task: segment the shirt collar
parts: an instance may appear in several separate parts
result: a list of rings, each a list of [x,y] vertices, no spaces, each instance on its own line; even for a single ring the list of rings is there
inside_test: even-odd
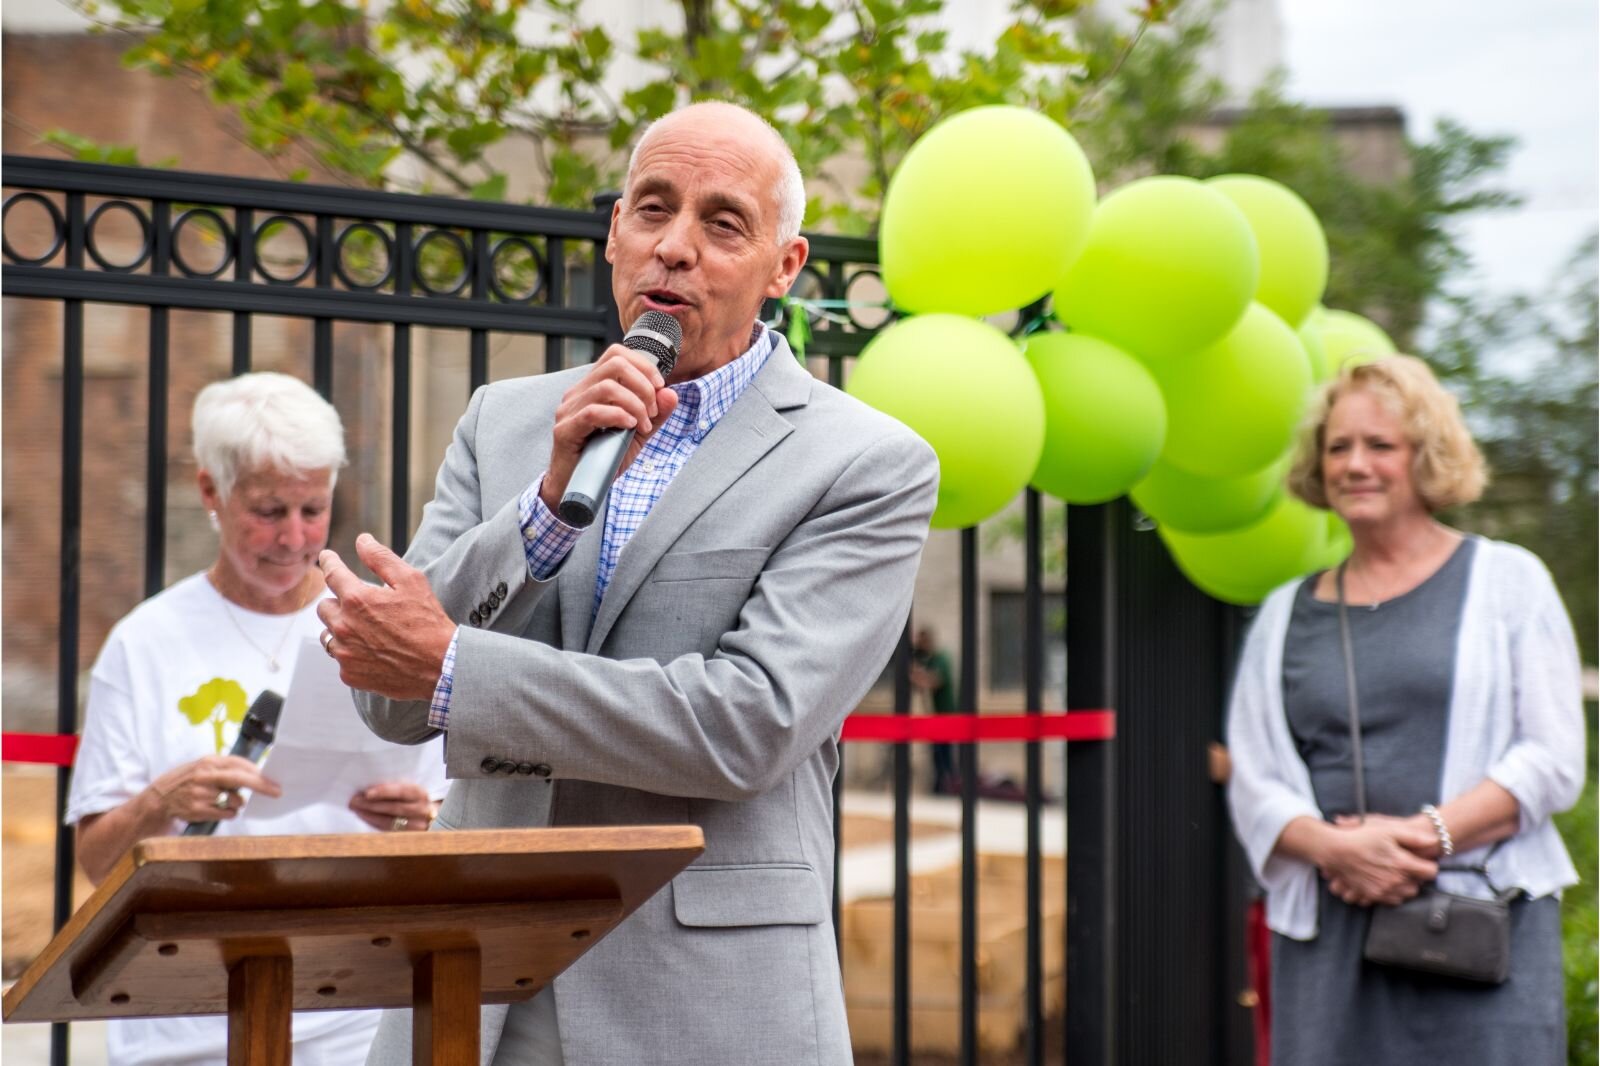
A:
[[[763,366],[772,349],[771,334],[765,324],[758,321],[752,329],[750,347],[738,358],[702,376],[671,386],[679,397],[679,409],[691,421],[687,432],[697,443],[709,432],[745,391]]]

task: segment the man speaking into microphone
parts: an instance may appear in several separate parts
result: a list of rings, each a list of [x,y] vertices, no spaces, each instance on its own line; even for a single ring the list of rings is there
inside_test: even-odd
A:
[[[902,425],[812,378],[757,316],[763,299],[784,295],[806,261],[803,182],[791,151],[765,121],[734,105],[702,102],[665,116],[639,139],[605,245],[623,326],[658,311],[682,328],[676,361],[664,376],[654,354],[614,344],[594,365],[480,388],[462,419],[405,562],[364,534],[356,551],[384,584],[367,586],[327,551],[326,642],[371,729],[394,742],[418,743],[444,730],[451,791],[434,825],[450,829],[695,822],[706,834],[705,855],[530,1002],[483,1009],[484,1062],[574,1065],[848,1063],[851,1058],[830,907],[833,852],[831,791],[840,725],[881,671],[902,631],[936,493],[937,462],[930,448]],[[562,501],[591,437],[618,428],[632,431],[616,479],[584,529],[562,522]],[[409,1062],[409,1022],[388,1017],[369,1063]]]

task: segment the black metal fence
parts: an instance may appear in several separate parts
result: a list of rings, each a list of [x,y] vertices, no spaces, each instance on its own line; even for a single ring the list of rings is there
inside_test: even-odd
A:
[[[149,308],[143,568],[146,596],[164,587],[171,311],[179,309],[230,316],[233,372],[252,367],[252,327],[260,315],[311,321],[311,383],[329,397],[339,374],[334,322],[369,323],[388,331],[389,526],[392,542],[403,551],[411,526],[412,331],[423,327],[467,334],[468,394],[491,377],[491,337],[502,334],[540,335],[547,371],[587,360],[621,335],[603,254],[611,200],[581,212],[6,156],[3,295],[54,302],[61,308],[60,526],[57,730],[70,735],[78,730],[84,403],[84,304],[134,305]],[[1238,1006],[1241,936],[1235,936],[1236,872],[1216,789],[1204,776],[1204,742],[1215,737],[1234,630],[1232,614],[1193,591],[1121,503],[1067,510],[1067,707],[1118,709],[1119,740],[1068,745],[1065,799],[1071,870],[1066,889],[1066,1016],[1060,1045],[1045,1036],[1041,857],[1042,753],[1035,741],[1026,750],[1026,1063],[1245,1062],[1249,1038]],[[910,751],[901,743],[892,754],[894,868],[892,1062],[911,1062]],[[961,794],[960,1062],[978,1062],[977,823],[978,748],[969,742],[957,749]],[[1023,672],[1028,712],[1044,706],[1043,528],[1040,498],[1030,491],[1026,499]],[[847,300],[875,279],[876,248],[871,241],[816,235],[798,289],[810,298]],[[960,706],[969,712],[978,706],[978,530],[961,532]],[[836,386],[879,322],[863,315],[844,323],[818,318],[806,349]],[[72,833],[57,829],[55,920],[58,929],[71,911]],[[911,713],[910,640],[902,638],[894,669],[894,711]],[[99,232],[109,222],[138,239],[117,259]],[[65,1026],[56,1028],[51,1061],[66,1062]],[[33,218],[26,242],[14,215],[22,209]],[[66,797],[67,769],[59,770],[58,805]]]

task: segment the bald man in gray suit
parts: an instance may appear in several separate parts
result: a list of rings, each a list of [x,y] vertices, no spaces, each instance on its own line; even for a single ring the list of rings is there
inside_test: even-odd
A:
[[[530,1003],[483,1011],[483,1062],[574,1066],[840,1064],[852,1061],[830,910],[833,847],[831,791],[840,726],[887,662],[904,622],[936,492],[937,462],[927,445],[902,425],[812,378],[757,316],[763,298],[784,295],[806,260],[801,175],[782,139],[758,117],[728,104],[697,104],[662,119],[639,141],[605,247],[624,324],[650,309],[672,315],[683,328],[680,360],[665,381],[649,358],[614,345],[593,366],[481,388],[461,421],[405,562],[364,534],[356,551],[385,583],[368,587],[327,552],[326,644],[375,733],[413,744],[446,730],[450,790],[436,829],[694,822],[705,830],[706,853]],[[612,426],[635,431],[602,514],[588,529],[567,528],[554,514],[587,437]],[[402,1017],[387,1018],[369,1063],[409,1062],[409,1031]]]

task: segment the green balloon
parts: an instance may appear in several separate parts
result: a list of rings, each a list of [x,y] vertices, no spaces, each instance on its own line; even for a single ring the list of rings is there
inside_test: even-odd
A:
[[[1256,289],[1260,271],[1255,239],[1243,214],[1227,197],[1198,181],[1182,177],[1158,176],[1133,181],[1107,196],[1094,213],[1086,248],[1064,275],[1055,291],[1055,313],[1076,331],[1100,337],[1154,365],[1221,339],[1240,320]]]
[[[1117,498],[1145,474],[1160,452],[1166,429],[1166,408],[1156,381],[1138,360],[1106,342],[1082,334],[1044,333],[1029,337],[1023,350],[1039,380],[1045,403],[1045,444],[1031,484],[1042,492],[1072,503],[1093,504]]]
[[[1324,514],[1326,524],[1323,542],[1316,554],[1313,569],[1322,570],[1332,569],[1348,558],[1353,548],[1353,539],[1347,524],[1335,513],[1327,510]]]
[[[1295,333],[1274,314],[1258,304],[1252,304],[1236,327],[1220,341],[1187,357],[1170,361],[1155,368],[1168,408],[1168,433],[1161,459],[1188,472],[1209,477],[1236,477],[1266,467],[1289,447],[1301,416],[1311,382],[1308,358]]]
[[[1341,310],[1323,309],[1317,318],[1321,330],[1329,377],[1335,375],[1347,363],[1363,363],[1373,361],[1397,350],[1392,340],[1375,323],[1355,313]]]
[[[1249,525],[1261,519],[1276,502],[1282,491],[1289,460],[1287,456],[1261,470],[1233,478],[1208,478],[1192,474],[1165,462],[1157,461],[1144,479],[1132,488],[1130,495],[1136,505],[1163,527],[1193,534],[1219,533]]]
[[[1325,232],[1309,205],[1296,192],[1277,182],[1254,175],[1236,174],[1209,179],[1205,184],[1226,196],[1243,212],[1255,237],[1260,257],[1260,277],[1254,299],[1293,326],[1299,326],[1320,301],[1326,288],[1329,266],[1329,254]]]
[[[899,165],[888,186],[878,235],[884,285],[899,308],[919,312],[948,312],[979,316],[1017,309],[1045,296],[1084,246],[1097,194],[1089,161],[1071,135],[1055,122],[1033,111],[1011,106],[987,106],[964,111],[938,123],[915,143]]]
[[[1158,529],[1180,570],[1199,588],[1218,599],[1242,605],[1258,604],[1273,588],[1317,569],[1317,557],[1328,535],[1323,515],[1286,493],[1260,521],[1238,530],[1212,535],[1192,535],[1165,527]]]
[[[847,382],[847,393],[903,422],[931,445],[941,462],[938,501],[931,523],[938,528],[963,528],[998,513],[1024,489],[1037,466],[1045,435],[1044,403],[1037,378],[1016,344],[1002,332],[980,321],[956,315],[932,314],[903,320],[880,332],[864,349]]]
[[[1313,385],[1326,381],[1332,376],[1323,339],[1321,324],[1321,309],[1314,309],[1297,331],[1297,335],[1306,351],[1312,375]]]

